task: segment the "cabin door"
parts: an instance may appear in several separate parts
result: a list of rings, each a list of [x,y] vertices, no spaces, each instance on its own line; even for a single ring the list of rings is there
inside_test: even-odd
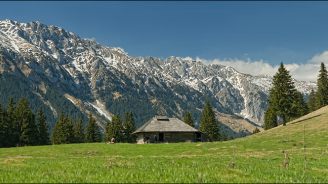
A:
[[[159,133],[159,142],[163,142],[164,140],[164,133]]]

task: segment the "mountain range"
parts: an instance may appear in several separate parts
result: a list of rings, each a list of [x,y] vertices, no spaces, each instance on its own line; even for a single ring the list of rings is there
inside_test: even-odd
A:
[[[88,113],[92,113],[98,121],[99,126],[103,128],[106,123],[111,120],[113,114],[123,115],[126,111],[132,111],[135,115],[137,127],[155,115],[164,115],[181,118],[186,111],[190,111],[198,123],[205,99],[208,99],[212,104],[224,130],[234,137],[250,134],[255,127],[261,127],[263,123],[264,113],[268,105],[268,95],[272,79],[272,76],[258,76],[241,73],[231,67],[217,64],[207,64],[201,60],[173,56],[163,59],[149,56],[145,57],[132,57],[121,48],[105,46],[100,44],[93,40],[81,38],[76,34],[56,26],[43,24],[39,22],[21,23],[10,20],[2,20],[0,24],[0,103],[7,104],[9,95],[15,99],[22,97],[28,98],[33,109],[43,108],[46,113],[51,128],[61,112],[76,117],[82,116],[86,119]],[[316,87],[315,83],[294,80],[296,88],[306,96]]]

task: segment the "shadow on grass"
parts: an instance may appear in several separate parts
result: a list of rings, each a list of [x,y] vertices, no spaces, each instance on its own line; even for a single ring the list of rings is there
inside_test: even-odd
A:
[[[323,114],[318,114],[320,115],[317,115],[307,118],[297,121],[291,123],[291,124],[295,124],[301,122],[311,119],[321,116]]]

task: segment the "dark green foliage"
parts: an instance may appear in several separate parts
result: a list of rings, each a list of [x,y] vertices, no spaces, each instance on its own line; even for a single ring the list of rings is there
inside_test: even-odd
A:
[[[185,123],[193,127],[195,127],[195,126],[192,116],[190,112],[186,112],[184,115],[183,120]]]
[[[11,98],[8,106],[8,110],[7,110],[0,105],[0,147],[12,147],[18,145],[20,132],[19,127],[18,127],[14,117],[14,109],[15,111],[14,104],[12,98]]]
[[[10,129],[10,125],[8,124],[8,120],[7,115],[5,111],[6,110],[2,108],[1,103],[0,106],[0,147],[9,147],[10,145],[10,139],[7,137],[9,136],[8,132]]]
[[[63,133],[64,116],[62,113],[58,121],[56,122],[54,127],[52,131],[52,143],[55,144],[60,144],[65,143],[65,138],[63,137],[65,137]]]
[[[73,124],[71,120],[66,116],[63,114],[61,114],[61,115],[55,126],[53,130],[52,139],[53,144],[64,144],[73,143],[74,141],[74,135]]]
[[[292,78],[289,73],[284,66],[282,62],[278,70],[278,71],[273,78],[273,82],[272,87],[270,90],[269,99],[269,106],[267,111],[265,114],[265,128],[268,129],[277,126],[277,117],[280,117],[283,125],[286,125],[286,122],[301,116],[307,112],[307,108],[303,98],[302,94],[298,92],[295,88]]]
[[[123,129],[121,120],[119,116],[115,115],[112,117],[112,121],[107,124],[106,129],[106,141],[110,141],[114,137],[116,142],[121,142],[123,139],[122,133],[122,129]]]
[[[67,141],[67,143],[74,143],[75,139],[74,134],[74,127],[73,120],[68,116],[66,116],[65,119],[64,131],[64,135],[66,135]]]
[[[291,112],[292,109],[293,97],[296,91],[291,77],[289,73],[285,68],[282,62],[276,74],[273,79],[273,86],[271,90],[270,99],[270,105],[272,105],[274,110],[276,111],[277,115],[281,117],[284,125],[289,119],[290,119],[293,112]]]
[[[295,118],[300,117],[308,113],[308,108],[306,103],[305,102],[303,94],[297,91],[296,90],[294,100],[292,105],[292,109],[293,115],[291,115]]]
[[[75,138],[74,142],[77,143],[83,143],[85,139],[85,134],[83,122],[82,118],[79,119],[79,120],[74,123],[74,140]]]
[[[37,122],[38,129],[39,135],[39,144],[42,145],[46,145],[50,143],[49,137],[48,128],[45,115],[43,111],[41,109],[38,111]]]
[[[206,100],[204,108],[202,112],[200,124],[200,130],[206,137],[209,141],[215,141],[219,140],[220,136],[219,131],[219,126],[217,120],[216,120],[214,112],[208,100]]]
[[[16,109],[14,101],[12,97],[11,98],[10,96],[9,101],[7,108],[7,120],[9,124],[10,128],[9,133],[10,134],[8,138],[10,139],[10,146],[14,146],[18,145],[19,141],[20,133],[20,127],[16,117],[15,111]]]
[[[134,143],[136,141],[136,137],[132,134],[135,130],[135,123],[134,118],[132,112],[129,112],[125,113],[125,116],[123,126],[124,138],[123,142]]]
[[[35,116],[32,112],[29,106],[28,100],[26,98],[22,98],[18,103],[17,107],[15,112],[18,123],[20,127],[19,145],[25,146],[26,145],[37,145],[38,143],[38,130],[35,121]]]
[[[98,125],[97,126],[96,121],[93,117],[91,113],[89,115],[89,119],[88,124],[86,129],[86,133],[85,138],[86,142],[100,142],[101,140],[101,135]]]
[[[10,98],[8,103],[7,110],[1,108],[0,111],[0,147],[6,147],[34,145],[40,145],[49,144],[49,139],[48,130],[45,117],[43,111],[38,112],[37,122],[35,116],[30,108],[28,100],[24,98],[21,99],[16,108],[14,103],[13,98]]]
[[[328,77],[327,70],[324,64],[325,63],[321,63],[319,74],[317,81],[317,87],[318,87],[317,91],[311,90],[311,92],[309,95],[307,105],[309,113],[310,112],[314,111],[326,105],[328,105]]]
[[[264,127],[266,130],[274,127],[278,126],[277,119],[277,115],[275,111],[274,111],[272,107],[269,106],[269,107],[265,113],[264,120]]]
[[[321,63],[321,65],[318,78],[317,81],[317,86],[318,88],[316,94],[316,100],[317,108],[320,108],[326,105],[328,105],[328,76],[326,68],[324,64],[325,63]]]
[[[308,110],[309,112],[313,112],[313,111],[317,110],[316,99],[316,92],[313,90],[312,89],[309,95],[307,104]]]

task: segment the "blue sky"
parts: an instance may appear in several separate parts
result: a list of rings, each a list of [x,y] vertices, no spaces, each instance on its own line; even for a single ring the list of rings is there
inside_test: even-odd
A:
[[[120,46],[132,56],[153,56],[165,58],[172,55],[184,57],[189,56],[194,58],[198,57],[210,60],[219,58],[223,60],[228,58],[233,59],[258,61],[263,60],[274,66],[280,62],[289,63],[306,64],[315,55],[328,50],[328,2],[280,2],[0,2],[0,19],[11,19],[21,22],[27,22],[38,20],[46,24],[53,24],[64,28],[86,38],[94,38],[99,42],[111,46]]]

